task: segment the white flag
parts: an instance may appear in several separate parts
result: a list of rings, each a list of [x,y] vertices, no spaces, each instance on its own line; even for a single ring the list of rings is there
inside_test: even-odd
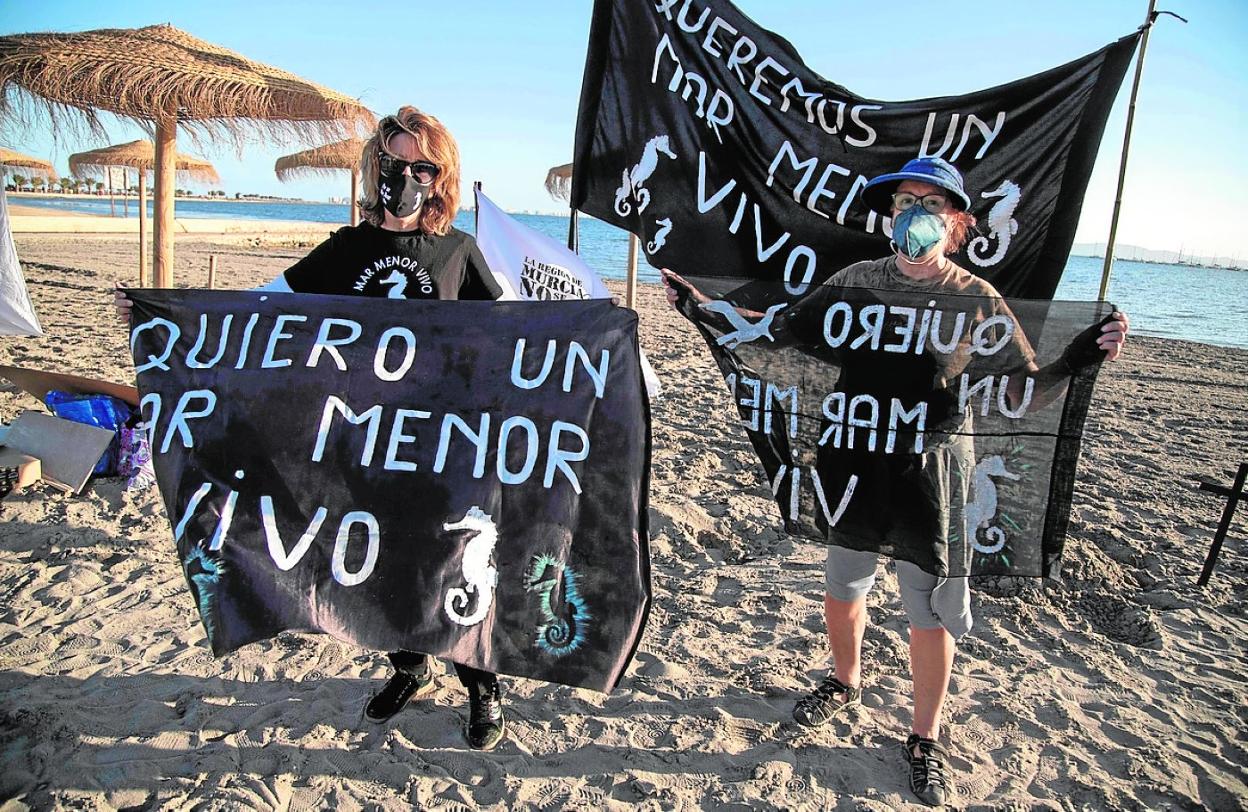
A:
[[[480,191],[476,189],[477,232],[475,240],[503,292],[502,300],[555,300],[611,298],[612,294],[598,275],[586,265],[580,256],[556,240],[524,225],[501,210]],[[640,358],[647,392],[653,399],[661,394],[661,383],[642,351]]]
[[[12,237],[5,193],[0,185],[0,335],[37,336],[43,333],[30,301]]]

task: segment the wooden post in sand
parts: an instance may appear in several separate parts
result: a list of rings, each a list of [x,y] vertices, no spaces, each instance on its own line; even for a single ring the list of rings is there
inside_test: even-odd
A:
[[[360,220],[358,203],[360,179],[360,169],[357,167],[351,170],[350,214],[350,226],[357,226]]]
[[[156,119],[156,136],[154,236],[153,261],[156,288],[170,288],[173,284],[174,252],[174,196],[176,153],[176,114],[164,114]]]
[[[138,286],[143,287],[149,284],[149,278],[147,268],[147,230],[146,181],[146,170],[139,167],[138,172],[139,204],[139,279]]]
[[[639,240],[637,236],[630,233],[626,286],[626,296],[625,303],[627,308],[635,310],[636,301],[637,268],[639,244]]]
[[[1098,299],[1106,300],[1114,256],[1114,249],[1121,207],[1130,140],[1132,132],[1136,103],[1149,35],[1154,18],[1156,0],[1150,0],[1141,38],[1127,116],[1119,170],[1116,196],[1112,215],[1109,235],[1105,250],[1103,269]]]
[[[209,259],[208,274],[208,281],[207,286],[210,290],[215,289],[217,258],[215,254],[211,254]]]

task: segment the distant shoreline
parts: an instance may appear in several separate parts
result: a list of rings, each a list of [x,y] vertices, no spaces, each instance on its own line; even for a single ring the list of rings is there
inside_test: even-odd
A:
[[[1209,270],[1223,270],[1241,272],[1248,272],[1248,265],[1229,265],[1197,262],[1168,261],[1157,259],[1149,259],[1121,256],[1115,256],[1115,262],[1134,262],[1142,264],[1159,265]],[[1104,254],[1072,252],[1068,255],[1072,257],[1091,258],[1104,261]]]
[[[192,196],[175,196],[175,201],[193,201],[243,203],[319,205],[341,205],[345,207],[347,203],[333,203],[291,198],[247,198]],[[98,195],[93,193],[21,192],[5,192],[8,197],[43,198],[60,200],[83,198],[87,199],[106,200],[110,197],[107,193]],[[112,198],[117,199],[138,201],[138,194],[122,194],[115,192]]]

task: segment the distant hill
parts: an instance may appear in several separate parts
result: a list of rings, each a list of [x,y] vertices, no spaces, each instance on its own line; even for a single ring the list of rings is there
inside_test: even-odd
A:
[[[1234,268],[1238,270],[1248,270],[1248,259],[1236,259],[1228,257],[1216,257],[1194,256],[1187,254],[1181,255],[1175,251],[1155,250],[1128,244],[1118,244],[1115,250],[1116,258],[1120,260],[1139,261],[1166,264],[1178,264],[1209,267]],[[1106,243],[1100,243],[1076,243],[1072,246],[1071,255],[1104,258]]]

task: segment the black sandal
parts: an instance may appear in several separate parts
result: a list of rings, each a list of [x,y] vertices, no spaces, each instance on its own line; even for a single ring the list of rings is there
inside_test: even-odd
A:
[[[934,807],[939,807],[945,804],[950,793],[949,771],[946,762],[947,750],[935,740],[911,734],[906,741],[904,753],[909,767],[909,782],[912,793],[924,804]],[[917,746],[920,755],[913,755]]]
[[[825,724],[845,708],[860,704],[862,692],[860,687],[852,687],[841,682],[830,674],[814,691],[798,701],[793,712],[793,717],[796,722],[807,727],[817,727]]]

